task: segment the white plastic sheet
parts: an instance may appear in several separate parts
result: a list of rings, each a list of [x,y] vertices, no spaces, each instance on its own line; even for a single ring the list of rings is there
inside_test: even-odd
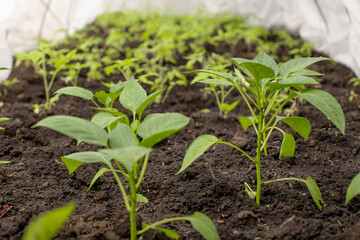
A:
[[[19,51],[35,47],[37,37],[49,39],[64,37],[65,31],[55,34],[60,29],[66,29],[70,33],[92,22],[96,16],[106,11],[146,8],[158,9],[168,12],[173,12],[183,14],[189,13],[200,7],[210,12],[228,11],[239,14],[250,14],[250,21],[264,26],[268,28],[284,28],[308,41],[317,43],[315,49],[346,65],[352,69],[360,77],[360,14],[360,0],[354,0],[240,0],[229,0],[222,2],[218,0],[134,0],[130,1],[118,0],[60,0],[0,0],[1,7],[0,12],[0,67],[11,67],[12,59],[11,54],[13,50]],[[0,81],[6,79],[8,72],[0,70]]]

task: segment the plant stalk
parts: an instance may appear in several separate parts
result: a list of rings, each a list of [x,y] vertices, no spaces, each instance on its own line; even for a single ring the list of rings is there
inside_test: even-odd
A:
[[[129,179],[131,195],[130,204],[130,226],[131,240],[136,240],[137,235],[136,216],[136,192],[137,192],[134,178],[134,174],[132,173],[133,172],[129,173]]]
[[[256,167],[257,183],[256,198],[256,202],[259,206],[260,204],[260,197],[262,181],[261,178],[261,167],[260,163],[261,157],[262,148],[263,128],[264,115],[263,110],[264,109],[260,108],[258,128],[257,143],[256,161],[255,165]]]

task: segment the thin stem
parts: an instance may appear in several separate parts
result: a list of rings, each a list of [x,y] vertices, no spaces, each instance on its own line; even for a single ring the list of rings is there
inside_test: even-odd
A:
[[[119,171],[128,181],[129,179],[129,175],[125,173],[125,172],[121,166],[116,160],[115,162],[116,164],[119,169]]]
[[[230,143],[226,142],[220,140],[218,143],[226,144],[227,145],[231,146],[236,149],[242,153],[253,162],[255,163],[257,162],[244,151],[236,146]]]
[[[277,90],[279,91],[276,91],[274,95],[272,96],[269,104],[265,112],[264,116],[267,116],[271,109],[271,108],[275,101],[278,95],[278,93],[281,91]]]
[[[222,110],[220,104],[221,106],[221,103],[217,93],[215,89],[216,88],[211,88],[211,92],[212,90],[214,94],[216,99],[217,104],[219,108],[219,114],[221,118],[222,116]]]
[[[252,109],[252,108],[245,95],[243,90],[237,85],[235,85],[238,90],[242,96],[242,97],[245,101],[248,107],[251,112],[252,116],[255,118],[256,116],[253,110]],[[251,99],[250,97],[251,101],[254,101]],[[255,104],[256,106],[258,105],[256,104]]]
[[[127,198],[126,190],[125,189],[117,173],[116,174],[116,170],[111,166],[111,164],[108,166],[110,167],[113,174],[117,182],[123,197],[125,204],[126,208],[130,213],[130,204]]]
[[[260,162],[261,158],[261,154],[262,150],[261,149],[262,143],[263,123],[264,119],[263,110],[264,109],[260,108],[259,119],[260,120],[258,126],[257,144],[256,161],[255,165],[256,165],[257,184],[256,197],[256,202],[259,206],[260,204],[261,183],[261,168],[260,170],[261,165]]]
[[[136,240],[137,235],[136,216],[136,195],[137,191],[134,178],[134,174],[133,173],[129,173],[129,179],[131,195],[130,204],[130,226],[131,240]]]
[[[136,189],[138,189],[139,188],[144,177],[148,161],[149,157],[149,153],[147,153],[145,157],[141,172],[138,180],[136,184]]]
[[[275,112],[272,116],[268,122],[265,127],[265,129],[268,128],[271,123],[277,115],[288,101],[292,99],[294,97],[288,97]]]
[[[266,184],[279,181],[284,181],[291,180],[300,181],[306,183],[306,181],[302,179],[296,178],[281,178],[279,179],[271,180],[263,182],[261,183]]]
[[[45,95],[46,99],[45,104],[45,109],[50,109],[50,106],[48,106],[50,102],[49,89],[47,79],[47,74],[45,60],[45,53],[43,56],[42,68],[43,68],[42,70],[43,80],[45,91]]]
[[[92,97],[91,100],[95,105],[97,108],[101,108],[100,107]]]
[[[263,144],[261,148],[262,151],[265,146],[266,148],[266,144],[269,138],[277,123],[277,121],[275,121],[272,127],[271,127],[269,132],[263,142]],[[264,132],[268,130],[270,128],[266,128],[265,127]]]
[[[189,219],[186,217],[176,217],[174,218],[170,218],[162,220],[161,220],[150,225],[149,225],[145,228],[140,231],[138,231],[138,235],[140,235],[153,228],[154,228],[159,225],[164,224],[175,221],[186,221]]]
[[[62,68],[57,68],[59,69],[56,69],[50,81],[48,89],[50,91],[52,87],[54,81],[57,74],[61,69]]]

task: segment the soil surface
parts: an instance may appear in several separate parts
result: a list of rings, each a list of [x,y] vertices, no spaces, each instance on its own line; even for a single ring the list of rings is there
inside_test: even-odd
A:
[[[275,134],[269,144],[269,155],[262,160],[262,172],[264,181],[281,177],[296,177],[306,179],[309,175],[317,182],[326,203],[321,213],[317,208],[304,184],[296,182],[279,182],[263,186],[260,207],[246,195],[243,182],[255,187],[256,172],[252,163],[233,148],[223,145],[216,145],[184,172],[176,175],[180,168],[187,148],[196,137],[205,133],[211,134],[242,147],[255,156],[256,138],[253,130],[244,131],[238,121],[238,116],[250,114],[242,102],[226,119],[219,118],[214,97],[201,92],[201,85],[174,87],[164,104],[150,106],[144,115],[154,112],[178,112],[189,116],[191,120],[186,128],[155,146],[140,193],[148,198],[150,202],[138,208],[139,223],[151,223],[164,218],[189,215],[196,211],[206,213],[214,222],[222,239],[360,239],[360,196],[353,199],[348,206],[344,206],[346,189],[353,177],[360,172],[360,114],[359,109],[360,97],[349,102],[350,89],[360,93],[360,87],[354,88],[348,81],[354,76],[346,67],[325,62],[316,64],[315,69],[325,74],[318,87],[333,94],[342,106],[346,116],[346,135],[342,135],[319,111],[307,104],[298,106],[294,114],[308,118],[312,124],[312,131],[307,141],[294,133],[297,146],[294,157],[278,159],[281,136]],[[130,236],[128,218],[119,190],[111,174],[103,175],[91,190],[87,190],[93,176],[101,168],[101,164],[83,165],[69,176],[66,166],[60,161],[60,156],[72,153],[97,148],[86,144],[77,145],[74,140],[45,128],[30,128],[36,123],[48,115],[71,115],[90,119],[95,112],[90,102],[63,95],[50,111],[43,111],[38,115],[32,112],[32,104],[45,101],[42,80],[32,69],[21,66],[13,70],[12,75],[20,80],[17,84],[1,88],[0,115],[14,119],[0,124],[7,129],[0,133],[0,159],[12,163],[0,166],[0,212],[7,205],[12,208],[0,216],[0,239],[20,239],[27,224],[41,213],[64,205],[75,199],[77,207],[74,213],[59,233],[56,239],[126,239]],[[201,239],[200,235],[186,222],[174,222],[166,226],[179,232],[181,239]],[[80,85],[94,92],[105,88],[101,83],[80,81]],[[164,235],[150,232],[143,239],[163,239]],[[66,84],[58,80],[53,87],[54,91]],[[234,93],[228,101],[232,102],[240,98]],[[224,45],[222,49],[214,49],[219,53],[228,51]],[[203,109],[211,109],[207,114]]]

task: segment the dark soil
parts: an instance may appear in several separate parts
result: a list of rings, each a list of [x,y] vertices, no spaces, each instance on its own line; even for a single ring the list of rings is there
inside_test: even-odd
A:
[[[139,223],[149,223],[169,217],[190,215],[195,211],[206,213],[215,223],[222,239],[360,239],[360,197],[353,198],[348,207],[344,206],[346,189],[353,177],[360,172],[360,126],[359,97],[352,102],[348,101],[350,90],[360,91],[348,83],[353,74],[343,66],[322,62],[315,65],[316,69],[325,74],[322,78],[320,88],[333,94],[341,104],[346,116],[346,135],[342,135],[320,112],[308,105],[300,105],[294,114],[309,118],[312,124],[312,131],[307,142],[294,133],[297,145],[294,157],[278,159],[281,136],[276,134],[269,145],[269,155],[262,160],[262,173],[265,180],[283,177],[313,178],[319,186],[326,204],[322,213],[317,209],[305,185],[297,182],[279,182],[263,186],[260,207],[244,191],[244,181],[254,186],[256,173],[252,163],[237,151],[225,145],[216,145],[183,173],[175,175],[180,168],[186,149],[197,136],[208,133],[243,147],[255,155],[256,145],[254,130],[243,131],[237,119],[238,115],[248,115],[245,104],[240,104],[227,120],[219,118],[214,98],[200,91],[201,85],[175,87],[164,104],[151,106],[145,113],[156,112],[180,112],[190,117],[190,124],[183,130],[155,146],[140,193],[148,197],[149,203],[138,209]],[[86,144],[77,145],[74,140],[45,128],[30,127],[48,115],[71,115],[90,119],[95,112],[90,103],[73,97],[63,96],[50,111],[35,115],[32,110],[32,104],[44,102],[42,81],[31,69],[21,66],[13,70],[13,75],[19,78],[20,82],[7,88],[1,87],[0,114],[14,119],[1,124],[7,129],[0,133],[0,159],[12,163],[0,166],[0,206],[7,204],[12,208],[0,217],[0,239],[20,239],[27,224],[41,213],[66,204],[76,199],[76,210],[58,235],[57,239],[125,239],[129,237],[128,217],[116,183],[110,174],[102,176],[91,191],[87,191],[90,181],[101,165],[82,165],[71,176],[60,159],[62,155],[96,148]],[[174,222],[167,227],[178,231],[182,239],[202,239],[186,222]],[[104,88],[99,82],[83,82],[79,84],[95,92]],[[163,235],[151,232],[144,239],[162,239]],[[66,85],[57,81],[53,91]],[[201,112],[206,108],[211,109],[209,113]],[[237,96],[233,95],[229,101],[236,100]]]

